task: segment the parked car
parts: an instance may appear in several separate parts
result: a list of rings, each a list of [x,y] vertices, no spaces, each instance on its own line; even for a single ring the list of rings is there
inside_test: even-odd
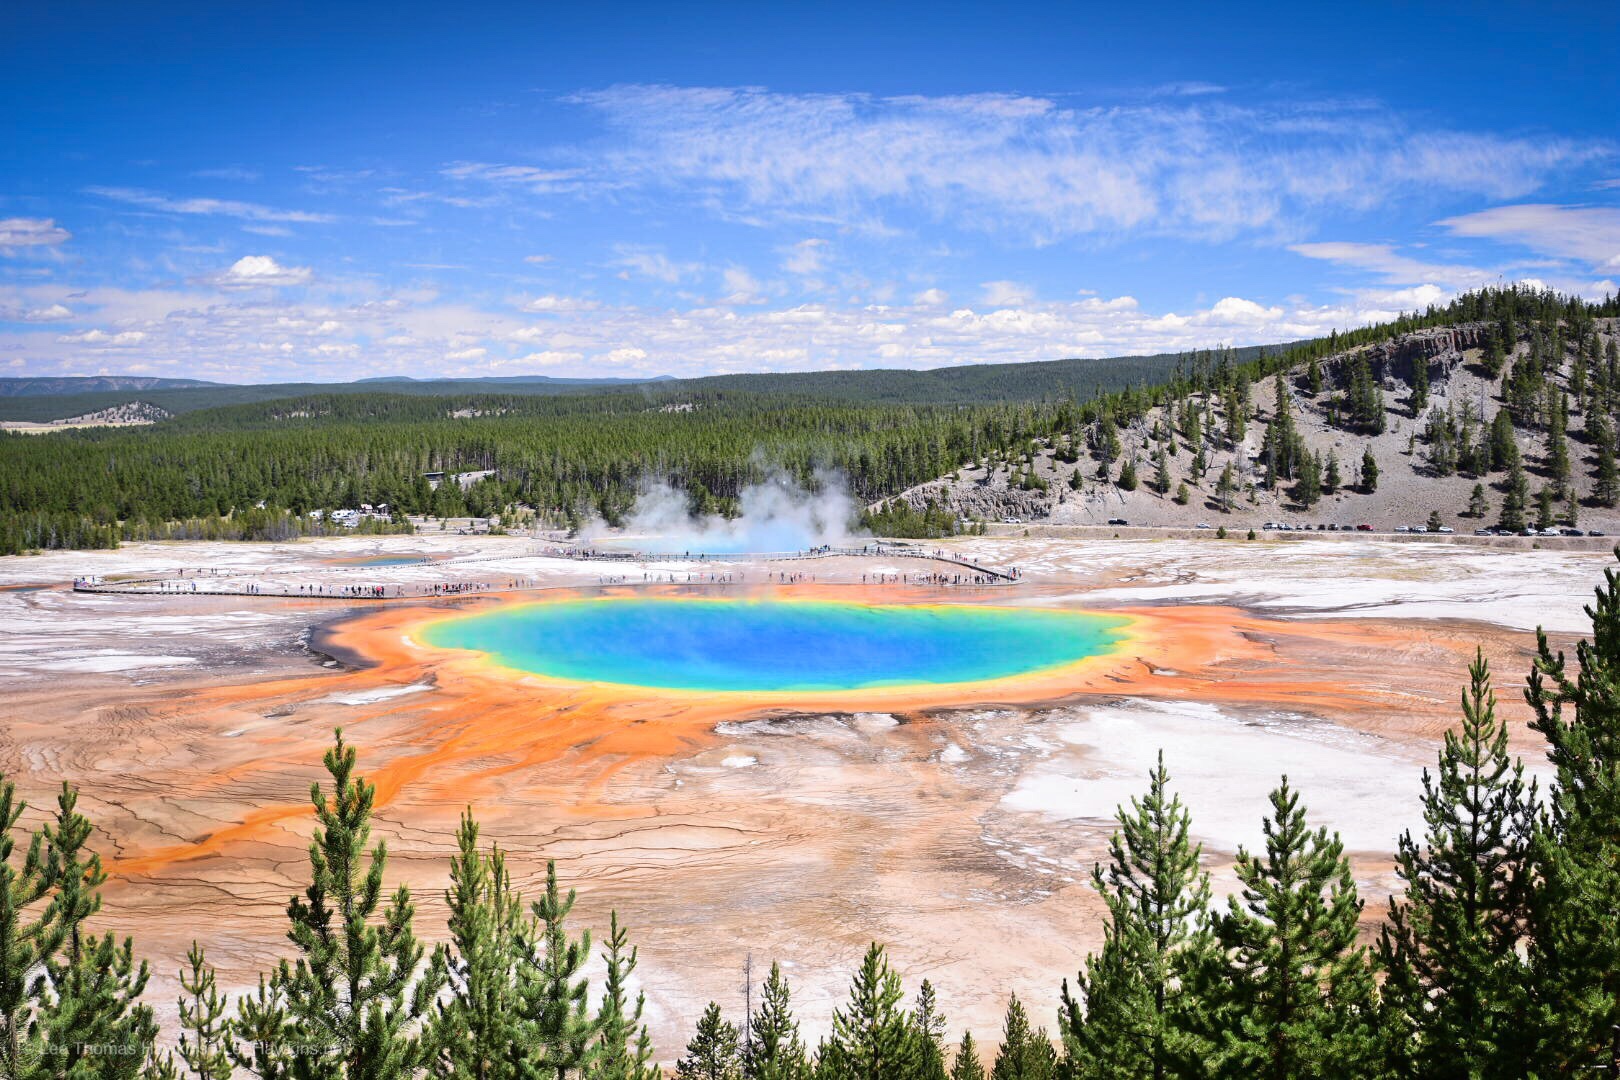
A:
[[[1356,526],[1356,531],[1365,532],[1370,532],[1374,530],[1371,525],[1367,523],[1361,523]]]
[[[1417,526],[1412,526],[1410,530],[1413,533],[1426,533],[1429,531],[1427,525],[1419,525]]]
[[[1572,537],[1578,537],[1583,535],[1582,529],[1572,528],[1564,528],[1559,530],[1560,535]]]
[[[1605,532],[1598,530],[1588,530],[1585,534],[1589,537],[1602,537],[1607,536]]]
[[[1195,525],[1195,529],[1204,530],[1208,530],[1212,528],[1212,526],[1204,522],[1200,522]]]
[[[1107,522],[1108,525],[1115,526],[1125,526],[1129,524],[1127,519],[1119,518],[1110,518]]]
[[[1410,526],[1403,525],[1395,526],[1395,533],[1408,533],[1412,531]]]
[[[1440,526],[1436,531],[1442,534],[1451,534],[1455,531],[1452,527],[1446,526]]]

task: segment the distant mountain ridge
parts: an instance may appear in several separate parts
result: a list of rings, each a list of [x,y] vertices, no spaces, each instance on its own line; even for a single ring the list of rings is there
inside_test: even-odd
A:
[[[352,385],[401,383],[423,384],[448,382],[500,385],[529,384],[547,384],[588,386],[597,385],[628,385],[655,382],[674,381],[674,376],[663,375],[647,378],[601,377],[558,377],[539,375],[495,376],[449,379],[434,378],[424,379],[401,375],[391,375],[356,380]]]
[[[997,364],[964,364],[928,369],[888,369],[730,374],[682,379],[664,375],[643,380],[618,378],[574,379],[534,375],[470,378],[418,379],[405,376],[376,377],[349,383],[201,384],[139,390],[69,391],[60,394],[0,395],[0,420],[47,422],[143,400],[175,415],[211,408],[317,395],[387,393],[421,396],[463,396],[491,394],[559,394],[632,392],[656,386],[660,393],[735,391],[787,394],[859,403],[943,404],[1053,400],[1069,397],[1086,401],[1092,394],[1165,381],[1192,354],[1179,353]],[[1234,364],[1289,350],[1293,342],[1222,350]]]
[[[0,378],[0,397],[54,396],[87,393],[113,393],[159,389],[165,390],[209,387],[223,384],[200,380],[114,375],[76,377],[14,377]]]

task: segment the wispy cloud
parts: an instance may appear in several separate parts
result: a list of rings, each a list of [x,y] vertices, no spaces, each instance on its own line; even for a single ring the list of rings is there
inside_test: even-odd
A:
[[[616,250],[618,254],[612,264],[620,268],[619,278],[628,280],[639,277],[653,280],[668,284],[675,284],[702,271],[701,265],[693,262],[676,262],[660,251],[621,245]]]
[[[336,216],[326,213],[298,210],[281,209],[243,201],[208,198],[177,198],[137,188],[93,186],[85,189],[88,194],[154,211],[186,215],[223,216],[260,222],[309,223],[329,223],[337,220]]]
[[[1354,242],[1319,242],[1291,245],[1290,250],[1300,255],[1378,274],[1389,284],[1435,284],[1453,288],[1469,288],[1488,283],[1502,276],[1501,272],[1463,265],[1432,263],[1401,255],[1392,245]]]
[[[190,175],[196,178],[246,182],[255,182],[261,178],[261,173],[256,170],[235,166],[203,169],[195,171]]]
[[[1612,143],[1425,129],[1392,110],[1361,104],[1299,102],[1260,108],[1217,100],[1212,87],[1188,86],[1180,92],[1131,107],[1076,108],[1042,98],[999,93],[943,97],[776,93],[761,89],[622,86],[574,95],[570,100],[595,112],[607,128],[607,140],[578,152],[567,168],[463,162],[444,170],[453,178],[552,193],[560,186],[657,189],[735,220],[764,222],[827,221],[849,228],[884,229],[888,220],[913,215],[1043,242],[1082,236],[1148,232],[1216,240],[1253,232],[1298,238],[1323,210],[1369,211],[1393,199],[1420,201],[1442,192],[1512,200],[1537,190],[1551,177],[1617,154]]]
[[[518,185],[538,193],[548,193],[577,188],[582,177],[581,170],[565,168],[543,168],[534,166],[461,161],[445,166],[441,171],[442,175],[454,180],[478,180],[492,183]]]
[[[11,254],[13,249],[44,247],[54,247],[65,243],[73,237],[67,229],[58,226],[52,218],[36,218],[14,217],[0,220],[0,254]]]
[[[1498,207],[1475,213],[1445,219],[1439,223],[1456,235],[1515,242],[1541,254],[1575,260],[1603,271],[1620,269],[1620,207],[1598,207],[1543,204],[1522,204]]]
[[[814,276],[824,271],[830,248],[828,241],[821,238],[808,238],[795,243],[783,251],[782,267],[786,272],[800,276]]]

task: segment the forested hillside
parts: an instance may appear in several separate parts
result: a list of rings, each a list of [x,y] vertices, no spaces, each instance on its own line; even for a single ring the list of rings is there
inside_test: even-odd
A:
[[[728,512],[744,487],[780,470],[813,489],[835,470],[859,500],[881,504],[870,521],[876,531],[915,536],[949,531],[961,517],[990,517],[1021,506],[1032,516],[1116,513],[1123,499],[1144,510],[1262,514],[1287,504],[1305,513],[1362,487],[1370,496],[1409,476],[1454,502],[1480,484],[1489,509],[1527,507],[1531,517],[1579,514],[1581,506],[1612,507],[1620,360],[1615,351],[1616,300],[1594,305],[1548,293],[1505,288],[1470,294],[1445,307],[1264,356],[1216,350],[1182,356],[1164,381],[1087,398],[1078,393],[995,403],[870,403],[834,395],[768,394],[671,382],[616,391],[541,396],[507,391],[457,395],[326,392],[193,412],[141,429],[92,429],[0,438],[0,553],[43,547],[101,546],[139,537],[297,535],[291,524],[312,510],[386,503],[398,514],[532,513],[560,525],[594,514],[617,522],[649,479],[663,479],[688,492],[693,510]],[[471,486],[430,486],[424,472],[492,472]]]
[[[1183,525],[1210,519],[1253,527],[1278,518],[1302,527],[1526,528],[1620,523],[1616,441],[1620,404],[1620,338],[1615,301],[1591,305],[1547,294],[1508,289],[1473,294],[1426,316],[1297,348],[1275,362],[1198,364],[1152,394],[1122,394],[1097,403],[1080,427],[978,459],[952,475],[905,492],[896,503],[920,511],[932,505],[949,518],[1019,518],[1094,525],[1122,517],[1134,525]]]

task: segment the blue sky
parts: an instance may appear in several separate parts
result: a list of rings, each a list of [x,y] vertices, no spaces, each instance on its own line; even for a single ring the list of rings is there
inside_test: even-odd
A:
[[[1620,282],[1620,4],[1304,5],[1283,17],[1275,5],[724,5],[149,5],[9,4],[0,20],[0,375],[131,373],[245,381],[408,375],[645,375],[1033,360],[1287,340],[1387,317],[1487,282],[1528,280],[1596,297]]]

